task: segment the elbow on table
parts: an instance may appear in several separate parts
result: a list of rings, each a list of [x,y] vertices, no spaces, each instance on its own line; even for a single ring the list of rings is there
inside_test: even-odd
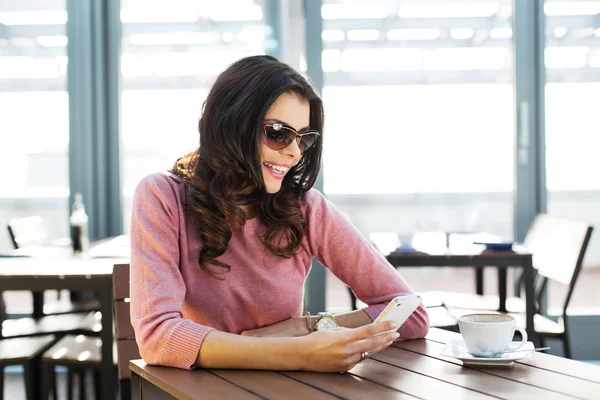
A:
[[[161,356],[160,351],[157,350],[156,346],[152,344],[150,340],[140,340],[136,335],[136,340],[141,358],[148,364],[153,365],[165,365],[163,360],[161,360]]]
[[[423,338],[428,334],[430,325],[430,319],[426,309],[422,304],[420,307],[421,322],[420,327],[419,338]]]
[[[430,321],[426,308],[422,304],[415,311],[411,317],[412,323],[407,331],[403,336],[404,339],[417,339],[424,338],[428,334]]]

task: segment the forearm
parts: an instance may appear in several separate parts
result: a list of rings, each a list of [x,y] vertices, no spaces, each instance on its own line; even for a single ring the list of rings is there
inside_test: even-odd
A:
[[[335,314],[334,315],[337,322],[340,326],[350,328],[355,328],[369,324],[373,322],[367,313],[362,310],[357,310],[345,313]],[[311,318],[316,319],[315,316]],[[312,326],[314,327],[314,322]]]
[[[291,337],[254,337],[237,335],[213,330],[205,337],[194,366],[205,368],[257,369],[264,370],[300,370],[304,368],[301,362],[303,360],[301,343],[299,338]]]

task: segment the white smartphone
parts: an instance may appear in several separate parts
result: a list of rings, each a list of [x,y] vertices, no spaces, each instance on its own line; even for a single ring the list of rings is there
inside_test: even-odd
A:
[[[411,295],[398,296],[391,300],[390,302],[373,323],[380,323],[386,321],[395,321],[401,326],[419,306],[422,302],[421,296],[415,294]]]

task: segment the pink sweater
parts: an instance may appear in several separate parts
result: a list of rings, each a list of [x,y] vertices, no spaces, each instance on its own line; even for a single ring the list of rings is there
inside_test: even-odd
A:
[[[378,251],[373,248],[339,210],[316,190],[309,191],[301,207],[308,229],[297,254],[289,259],[280,258],[267,252],[259,238],[266,228],[259,218],[247,220],[243,230],[234,230],[226,252],[218,259],[231,265],[231,270],[222,281],[208,276],[199,268],[198,257],[202,243],[198,236],[199,218],[184,207],[189,201],[188,185],[175,175],[153,174],[143,179],[134,193],[131,227],[131,316],[141,356],[150,364],[187,368],[192,367],[207,333],[212,329],[236,334],[302,315],[304,296],[304,284],[310,270],[313,255],[342,281],[351,287],[359,299],[369,305],[363,310],[374,320],[393,297],[413,293],[412,289]],[[399,330],[402,339],[420,338],[427,334],[429,319],[422,305]]]

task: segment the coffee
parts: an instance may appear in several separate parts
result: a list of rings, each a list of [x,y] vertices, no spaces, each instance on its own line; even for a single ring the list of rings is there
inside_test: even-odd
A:
[[[475,356],[484,357],[494,357],[508,349],[516,330],[521,333],[522,339],[516,346],[511,346],[511,350],[517,349],[521,347],[526,343],[528,338],[526,332],[523,328],[517,327],[517,322],[512,316],[501,314],[470,314],[459,317],[459,327],[466,346],[470,353]]]

